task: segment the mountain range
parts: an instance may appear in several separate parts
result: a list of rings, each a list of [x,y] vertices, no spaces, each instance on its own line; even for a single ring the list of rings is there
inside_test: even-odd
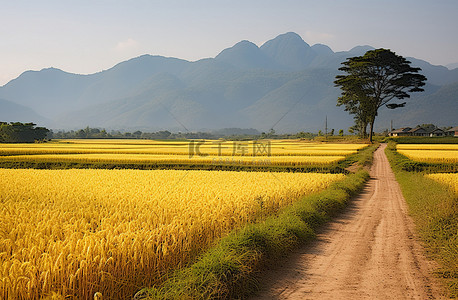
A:
[[[122,62],[107,70],[89,75],[72,74],[53,68],[44,69],[40,71],[27,71],[0,88],[0,121],[13,121],[32,122],[55,129],[75,129],[87,126],[112,129],[155,131],[160,130],[182,131],[211,130],[225,128],[255,128],[261,132],[274,129],[278,132],[316,131],[323,130],[326,115],[329,128],[345,129],[353,124],[352,116],[335,105],[341,91],[333,85],[341,63],[349,57],[362,55],[373,47],[367,46],[358,46],[348,51],[335,52],[326,45],[318,44],[311,46],[295,33],[290,32],[278,36],[259,47],[252,42],[242,41],[223,51],[215,57],[192,62],[180,59],[159,56],[145,55]],[[456,126],[458,122],[458,68],[450,70],[443,66],[435,66],[425,61],[409,57],[412,66],[420,67],[428,80],[423,93],[413,93],[405,108],[393,110],[381,108],[376,124],[377,129],[388,128],[392,119],[396,127],[426,123],[433,123],[439,126]]]

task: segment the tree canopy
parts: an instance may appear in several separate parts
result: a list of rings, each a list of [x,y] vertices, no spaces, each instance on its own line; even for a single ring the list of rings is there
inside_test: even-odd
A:
[[[33,123],[26,123],[14,122],[8,123],[4,122],[0,122],[0,143],[27,143],[45,139],[49,131],[47,128],[41,127],[34,127],[37,125]]]
[[[334,82],[336,87],[341,87],[342,93],[337,102],[338,106],[344,105],[346,111],[354,115],[355,121],[355,126],[364,137],[367,136],[366,132],[368,124],[370,125],[369,138],[372,142],[372,137],[375,119],[379,108],[385,105],[390,109],[394,109],[400,107],[404,107],[405,103],[399,104],[387,104],[394,99],[401,99],[410,98],[409,93],[425,91],[420,87],[425,85],[426,77],[417,73],[422,69],[409,66],[410,62],[403,57],[397,55],[388,49],[378,49],[368,51],[362,56],[348,58],[338,70],[345,72],[345,75],[337,75]]]

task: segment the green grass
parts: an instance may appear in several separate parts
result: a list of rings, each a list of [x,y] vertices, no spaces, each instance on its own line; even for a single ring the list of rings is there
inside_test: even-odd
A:
[[[192,163],[184,164],[178,164],[164,163],[160,164],[152,163],[91,163],[48,161],[41,161],[37,160],[25,161],[4,160],[0,162],[0,168],[22,169],[26,168],[41,169],[132,169],[147,170],[162,169],[166,170],[170,169],[187,170],[213,170],[236,171],[280,172],[303,172],[326,173],[349,173],[344,168],[344,164],[337,163],[327,164],[322,164],[299,166],[283,166],[261,165],[249,165],[225,164],[196,164]]]
[[[336,135],[330,135],[326,136],[317,136],[312,139],[313,142],[319,142],[340,143],[369,143],[368,139],[363,139],[358,136],[354,135],[346,135],[342,136]]]
[[[357,153],[347,156],[345,160],[338,163],[339,166],[344,169],[349,167],[352,165],[356,164],[361,168],[365,167],[369,167],[372,163],[373,159],[373,153],[380,145],[380,143],[376,142],[375,143],[369,146],[358,151]]]
[[[436,272],[437,276],[444,279],[447,285],[451,296],[455,298],[458,297],[458,196],[448,187],[424,176],[424,173],[404,171],[399,161],[404,159],[396,151],[392,144],[386,149],[386,153],[395,172],[396,178],[400,185],[409,208],[409,212],[413,219],[420,235],[425,244],[428,255],[439,263],[441,267]]]
[[[335,183],[323,192],[303,198],[280,212],[278,216],[273,216],[261,223],[251,224],[233,233],[219,241],[217,245],[202,256],[193,264],[170,275],[162,285],[145,289],[139,292],[137,298],[164,299],[235,299],[245,297],[257,289],[257,280],[259,273],[265,265],[284,256],[293,248],[314,238],[316,229],[345,207],[346,203],[361,190],[369,176],[366,170],[360,170],[359,172],[349,175],[342,181]]]
[[[340,143],[370,143],[369,138],[361,138],[360,136],[356,135],[346,135],[342,136],[336,135],[331,136],[330,135],[326,136],[317,136],[312,139],[310,139],[314,142],[319,142]],[[385,136],[375,135],[373,137],[373,142],[384,142],[386,138]]]

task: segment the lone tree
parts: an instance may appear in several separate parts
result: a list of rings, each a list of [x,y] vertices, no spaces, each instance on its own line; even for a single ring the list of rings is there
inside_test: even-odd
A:
[[[375,119],[377,115],[378,109],[384,105],[391,109],[402,107],[406,104],[386,104],[390,101],[395,98],[399,99],[410,98],[409,92],[420,92],[425,90],[420,87],[425,85],[426,77],[417,73],[422,69],[409,66],[410,62],[403,57],[399,56],[387,49],[377,49],[368,51],[362,56],[348,58],[339,70],[348,74],[344,75],[337,75],[334,82],[336,87],[340,87],[342,91],[341,97],[338,97],[337,106],[344,105],[346,111],[355,115],[355,124],[362,136],[366,137],[367,125],[370,125],[369,138],[371,143]]]

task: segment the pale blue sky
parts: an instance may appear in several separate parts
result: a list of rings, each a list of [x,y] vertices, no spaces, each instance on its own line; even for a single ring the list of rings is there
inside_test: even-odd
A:
[[[348,50],[357,45],[368,45],[389,48],[401,55],[423,59],[435,64],[446,64],[458,62],[458,0],[248,0],[37,0],[0,0],[0,86],[27,70],[38,70],[51,66],[75,73],[87,74],[107,69],[119,62],[143,54],[161,55],[192,60],[215,56],[222,50],[245,38],[259,45],[279,34],[291,31],[298,33],[308,44],[325,43],[335,51]]]

